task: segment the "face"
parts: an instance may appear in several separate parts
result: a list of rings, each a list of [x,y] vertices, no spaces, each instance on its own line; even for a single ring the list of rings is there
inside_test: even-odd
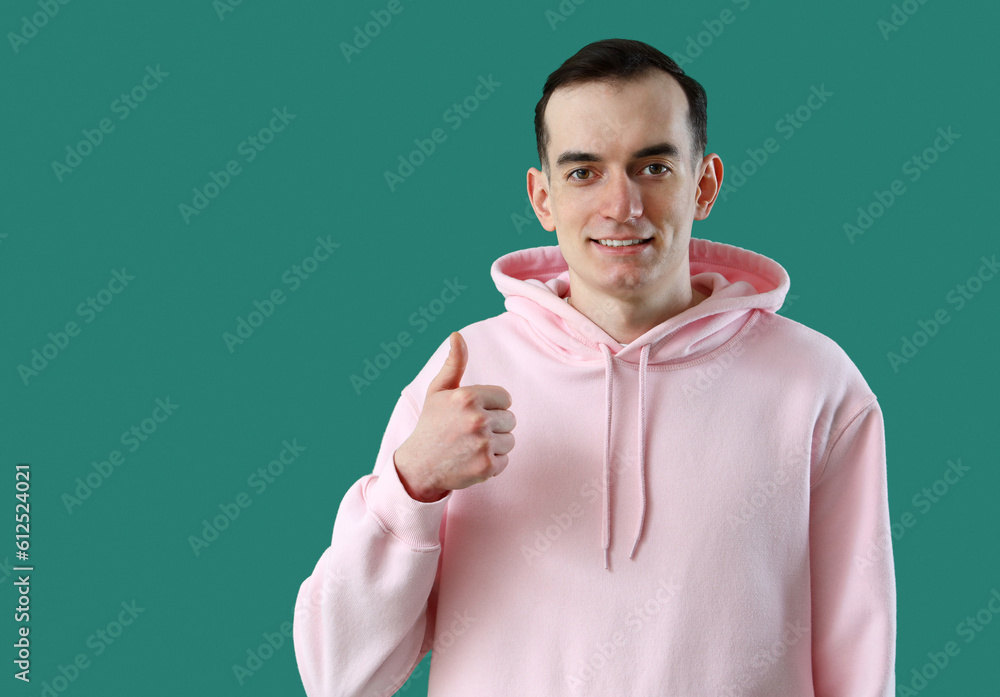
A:
[[[690,288],[688,248],[693,220],[707,218],[722,181],[722,163],[716,154],[699,157],[692,169],[692,137],[687,121],[687,99],[679,83],[659,69],[631,82],[610,84],[592,82],[556,89],[546,107],[545,120],[549,136],[548,158],[550,170],[548,175],[532,167],[528,173],[528,193],[543,228],[556,233],[560,249],[569,266],[572,295],[585,292],[594,300],[611,297],[638,302]],[[609,240],[639,243],[611,247]]]

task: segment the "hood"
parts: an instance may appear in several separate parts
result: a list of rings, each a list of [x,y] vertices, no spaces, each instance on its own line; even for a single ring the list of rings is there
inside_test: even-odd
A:
[[[689,246],[691,286],[709,297],[695,306],[654,327],[627,345],[621,344],[565,300],[571,292],[568,267],[557,245],[518,250],[498,258],[491,267],[492,278],[505,299],[506,310],[527,320],[552,353],[567,363],[603,359],[605,367],[605,417],[602,539],[605,569],[609,567],[610,529],[610,486],[612,387],[618,363],[638,365],[639,396],[638,405],[638,484],[641,502],[630,559],[634,555],[642,536],[645,514],[646,388],[647,366],[677,364],[694,361],[720,347],[737,334],[756,311],[775,313],[781,306],[791,284],[785,268],[766,256],[730,245],[692,237]]]

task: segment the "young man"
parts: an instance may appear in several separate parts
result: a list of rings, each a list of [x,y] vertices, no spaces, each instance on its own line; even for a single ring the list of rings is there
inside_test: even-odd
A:
[[[550,75],[535,113],[541,171],[530,168],[526,185],[537,216],[559,244],[505,254],[491,269],[508,311],[455,332],[403,391],[391,417],[372,473],[358,481],[341,501],[331,543],[298,594],[294,632],[296,657],[308,695],[390,695],[404,682],[427,651],[432,651],[429,692],[432,697],[520,695],[892,696],[896,619],[882,413],[860,372],[834,341],[776,313],[790,285],[786,271],[773,260],[742,248],[691,238],[692,222],[707,218],[723,180],[721,158],[705,152],[707,119],[704,90],[663,54],[640,41],[610,40],[588,45]]]

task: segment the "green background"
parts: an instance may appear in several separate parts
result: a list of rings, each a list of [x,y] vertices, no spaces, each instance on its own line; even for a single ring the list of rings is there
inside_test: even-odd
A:
[[[683,51],[709,96],[709,145],[727,165],[727,181],[768,137],[781,147],[692,233],[760,252],[780,261],[793,279],[784,314],[833,338],[848,352],[878,396],[885,415],[891,519],[912,513],[918,523],[894,540],[898,593],[897,675],[901,686],[950,640],[962,649],[920,695],[996,695],[1000,627],[989,625],[968,645],[955,635],[958,623],[985,607],[992,589],[999,589],[996,348],[1000,281],[988,280],[959,312],[945,297],[1000,249],[993,210],[997,140],[993,44],[999,11],[993,2],[909,2],[907,21],[885,37],[877,22],[891,20],[892,3],[702,2],[463,3],[402,0],[402,11],[348,62],[340,46],[387,3],[244,2],[221,15],[210,0],[166,2],[68,3],[25,43],[0,45],[0,193],[0,289],[3,299],[0,362],[4,527],[0,561],[14,564],[14,463],[31,462],[32,683],[13,680],[15,586],[1,570],[3,694],[35,695],[81,652],[92,661],[61,695],[301,694],[290,639],[241,684],[232,668],[292,617],[296,591],[328,543],[339,502],[352,483],[369,472],[396,396],[450,332],[504,310],[488,272],[493,259],[513,249],[556,243],[532,216],[524,226],[525,171],[537,163],[532,118],[545,76],[586,43],[612,37],[642,39],[676,58]],[[383,174],[439,126],[448,138],[392,192]],[[348,379],[404,329],[415,339],[370,385],[355,390]],[[178,207],[235,158],[243,168],[205,209],[185,223]],[[278,287],[287,299],[232,352],[222,337]],[[188,540],[242,492],[253,503],[197,555]],[[51,166],[106,117],[116,126],[61,182]],[[864,234],[849,239],[843,228],[898,178],[907,188]],[[468,289],[421,333],[407,320],[456,276]],[[942,307],[950,320],[898,371],[886,359]],[[116,449],[126,460],[70,513],[63,497]],[[168,397],[178,407],[133,454],[119,439]],[[341,245],[293,292],[281,276],[313,252],[319,235]],[[144,612],[99,655],[87,641],[133,599]],[[501,85],[454,131],[443,115],[489,75]],[[926,512],[912,501],[958,458],[971,470]],[[275,107],[295,116],[250,163],[238,153],[239,144],[268,125]],[[88,323],[76,310],[123,268],[135,279]],[[901,169],[949,127],[960,137],[913,183]],[[834,95],[786,140],[775,123],[804,103],[815,85]],[[293,439],[307,449],[262,491],[247,482]],[[148,65],[168,74],[123,121],[111,104],[140,83]],[[18,372],[71,320],[82,329],[36,376]],[[11,0],[0,11],[0,30],[14,33],[41,8],[35,1]],[[407,695],[425,695],[426,661],[404,687]],[[729,8],[735,21],[712,25]]]

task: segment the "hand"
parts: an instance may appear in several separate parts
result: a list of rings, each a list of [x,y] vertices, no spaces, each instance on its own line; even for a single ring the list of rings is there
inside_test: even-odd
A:
[[[440,372],[429,384],[423,409],[412,434],[394,453],[394,461],[401,483],[413,499],[428,502],[440,500],[451,490],[465,488],[485,481],[503,471],[508,463],[508,455],[514,447],[514,414],[508,410],[512,402],[510,394],[503,388],[491,385],[460,386],[468,358],[467,347],[460,333],[454,332],[450,337],[450,352]]]

